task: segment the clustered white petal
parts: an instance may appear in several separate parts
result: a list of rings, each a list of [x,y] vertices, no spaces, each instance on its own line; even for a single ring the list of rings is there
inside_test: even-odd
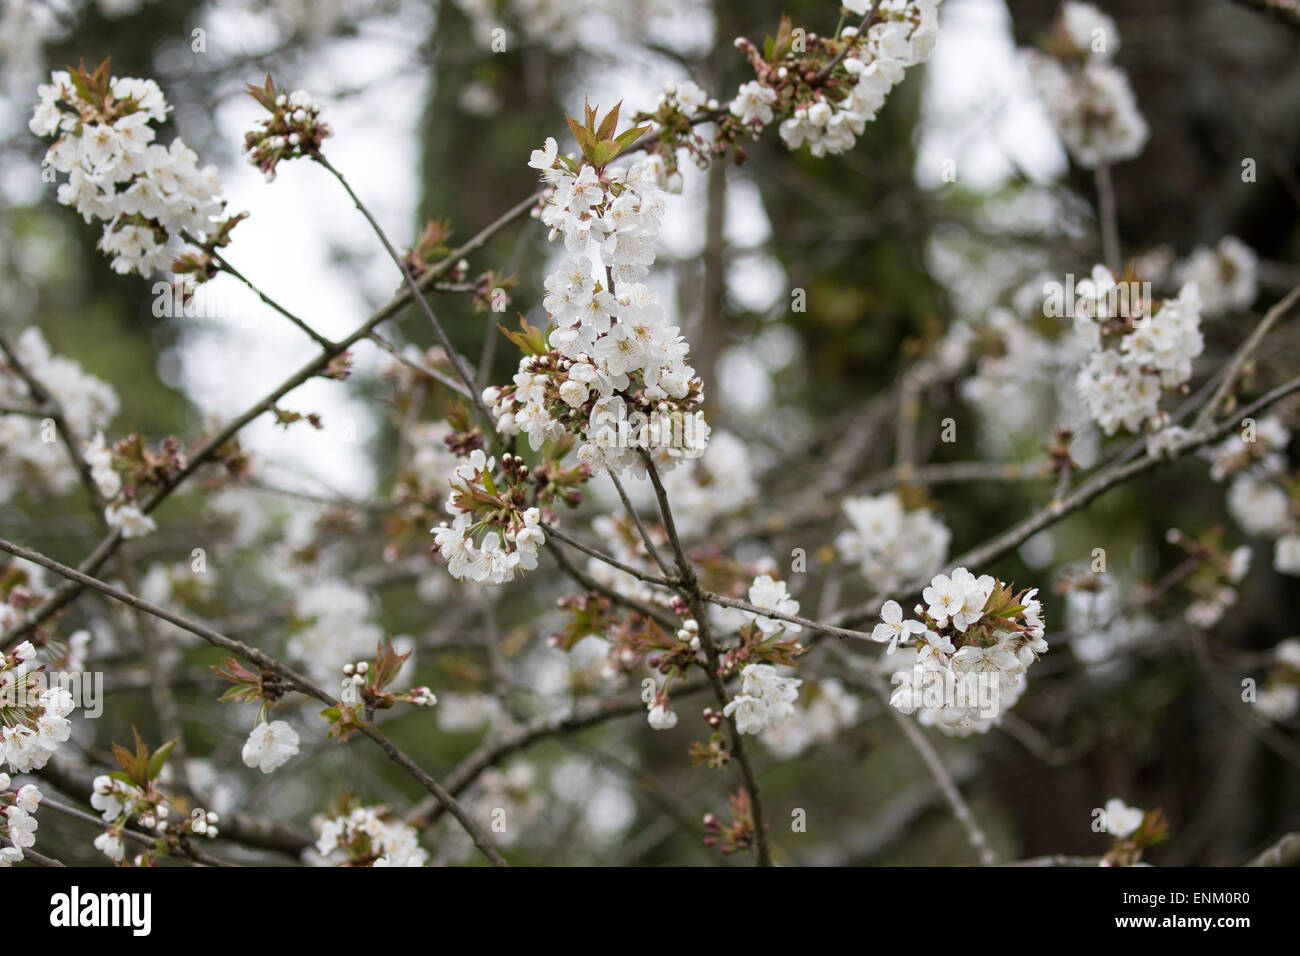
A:
[[[1090,351],[1076,378],[1076,388],[1089,413],[1107,435],[1114,434],[1121,426],[1134,433],[1145,427],[1156,433],[1167,423],[1159,408],[1164,392],[1182,387],[1191,377],[1193,359],[1203,351],[1204,342],[1200,327],[1201,309],[1196,285],[1183,285],[1177,298],[1150,304],[1140,301],[1137,283],[1118,284],[1105,266],[1094,267],[1091,278],[1078,283],[1079,300],[1074,309],[1074,329]]]
[[[386,807],[357,807],[345,815],[332,818],[316,817],[312,822],[318,837],[315,848],[327,862],[336,863],[348,862],[354,865],[417,867],[426,865],[428,853],[418,845],[418,830],[398,819],[394,819]]]
[[[1056,129],[1071,155],[1080,165],[1089,168],[1133,158],[1141,152],[1150,132],[1139,111],[1126,73],[1110,61],[1120,42],[1113,20],[1088,3],[1066,3],[1061,23],[1065,40],[1064,49],[1053,50],[1056,55],[1027,50],[1025,62]]]
[[[533,450],[570,432],[579,436],[578,459],[598,471],[646,473],[641,451],[649,453],[661,471],[669,471],[681,461],[700,457],[708,443],[709,428],[699,407],[703,400],[702,384],[687,361],[689,348],[678,327],[669,323],[656,294],[643,282],[655,257],[654,246],[666,204],[658,179],[663,165],[657,158],[646,158],[620,173],[599,173],[588,163],[576,168],[559,154],[554,139],[548,138],[543,148],[533,152],[529,163],[549,186],[539,215],[553,239],[562,238],[569,255],[546,279],[543,303],[552,325],[546,354],[523,356],[512,386],[488,389],[482,397],[492,410],[501,434],[526,434]]]
[[[765,574],[755,578],[748,592],[749,603],[763,609],[786,615],[795,616],[799,614],[800,603],[789,596],[784,582],[775,580],[769,575]],[[777,618],[770,618],[745,610],[745,616],[754,621],[764,634],[771,635],[783,629],[790,633],[799,633],[802,629],[802,625]]]
[[[861,36],[854,27],[845,28],[840,34],[850,45],[848,55],[841,60],[850,82],[832,97],[821,87],[815,88],[809,98],[795,103],[793,114],[781,122],[778,130],[786,146],[793,151],[806,143],[814,157],[850,151],[870,120],[874,120],[890,91],[902,80],[906,69],[928,59],[937,40],[939,0],[895,0],[880,5],[876,19]],[[771,100],[754,88],[755,84],[745,84],[731,105],[731,112],[756,131],[772,119]],[[859,0],[846,6],[864,15],[870,7],[870,0]]]
[[[46,687],[35,662],[36,650],[30,641],[23,641],[7,654],[0,654],[0,698],[4,703],[4,722],[0,729],[0,763],[7,764],[10,770],[23,773],[43,768],[60,745],[68,740],[71,734],[70,714],[75,708],[75,701],[67,689],[58,685]]]
[[[878,496],[852,497],[844,499],[843,508],[851,526],[836,537],[835,545],[842,560],[857,564],[872,587],[880,591],[889,591],[945,562],[952,533],[939,518],[926,508],[905,509],[897,493],[889,492]]]
[[[0,771],[0,836],[7,838],[8,844],[0,846],[0,868],[10,867],[24,858],[23,849],[34,847],[38,825],[35,815],[43,796],[37,785],[27,784],[12,792],[7,792],[12,782],[8,774]]]
[[[801,701],[802,706],[796,707],[786,720],[763,731],[760,738],[770,751],[779,759],[789,759],[802,753],[815,743],[832,741],[839,731],[853,725],[857,720],[860,707],[860,699],[847,693],[839,680],[832,678],[817,682]]]
[[[900,605],[890,600],[881,609],[882,622],[873,633],[873,639],[889,643],[889,654],[901,647],[891,660],[893,692],[889,704],[905,714],[918,713],[919,720],[956,736],[985,731],[996,725],[1024,691],[1026,669],[1047,648],[1041,603],[1036,598],[1037,588],[1015,597],[991,575],[976,576],[961,566],[950,574],[935,574],[915,609],[918,620],[903,620]]]
[[[541,510],[536,507],[513,511],[503,524],[495,524],[485,532],[488,522],[476,519],[474,509],[478,494],[491,495],[495,487],[492,476],[497,461],[476,448],[457,466],[451,481],[452,493],[445,502],[446,511],[454,517],[451,524],[443,523],[432,529],[436,546],[453,577],[493,585],[507,583],[513,580],[517,572],[537,569],[539,550],[547,540],[541,525]]]
[[[741,671],[741,693],[725,705],[723,712],[726,717],[735,717],[737,729],[741,734],[758,734],[766,730],[778,727],[792,716],[801,680],[780,676],[775,667],[765,664],[749,664]]]
[[[1214,248],[1198,247],[1174,271],[1179,283],[1195,283],[1200,295],[1203,314],[1208,317],[1246,310],[1252,305],[1258,293],[1259,260],[1256,252],[1239,239],[1231,235],[1222,237]]]
[[[1211,461],[1211,477],[1218,482],[1230,479],[1226,496],[1227,510],[1234,520],[1249,536],[1274,538],[1273,567],[1279,573],[1300,577],[1300,501],[1296,500],[1294,474],[1289,472],[1285,451],[1290,441],[1290,431],[1276,415],[1269,415],[1256,420],[1246,420],[1241,431],[1230,435],[1207,453]]]
[[[58,404],[71,432],[80,436],[95,434],[108,425],[118,412],[120,404],[116,391],[107,383],[85,372],[78,363],[52,352],[40,330],[30,326],[18,336],[13,345],[18,360],[29,374],[44,387]],[[0,457],[6,462],[0,470],[0,505],[21,491],[40,494],[63,495],[76,486],[78,476],[62,444],[51,431],[53,421],[35,416],[0,414]],[[0,405],[23,407],[33,404],[27,383],[0,357]]]
[[[89,102],[78,90],[67,71],[55,71],[49,83],[38,87],[38,101],[28,127],[40,137],[58,136],[45,155],[45,163],[70,178],[58,188],[58,202],[75,208],[87,223],[97,219],[105,223],[99,244],[117,273],[137,273],[146,277],[166,271],[184,248],[183,233],[198,237],[206,235],[223,209],[222,185],[215,165],[199,168],[197,155],[178,137],[165,147],[154,143],[156,132],[152,124],[164,121],[170,109],[159,86],[150,79],[112,78],[109,82],[110,97],[102,103]]]

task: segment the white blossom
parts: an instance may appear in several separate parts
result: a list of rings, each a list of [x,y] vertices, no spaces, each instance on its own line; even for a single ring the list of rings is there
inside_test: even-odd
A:
[[[246,766],[257,768],[264,774],[273,772],[299,752],[299,734],[285,721],[277,720],[269,724],[262,720],[250,734],[242,749],[241,756]]]
[[[1110,798],[1105,805],[1105,822],[1107,832],[1121,839],[1125,838],[1135,832],[1141,824],[1145,815],[1143,811],[1135,807],[1130,807],[1118,798]]]

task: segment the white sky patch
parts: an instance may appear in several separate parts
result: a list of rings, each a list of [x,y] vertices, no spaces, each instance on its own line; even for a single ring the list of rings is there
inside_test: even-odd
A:
[[[1002,0],[948,0],[942,6],[939,40],[926,69],[916,171],[917,182],[928,189],[944,185],[945,161],[953,161],[958,182],[970,190],[992,190],[1021,170],[1036,182],[1051,182],[1067,170],[1066,156],[1015,48],[1010,16]]]
[[[362,216],[333,177],[305,159],[282,164],[272,184],[248,163],[222,169],[230,211],[248,210],[253,214],[236,228],[228,256],[233,265],[271,297],[329,338],[342,338],[400,286],[400,275]],[[393,21],[380,40],[370,36],[331,41],[312,62],[310,74],[292,79],[276,77],[286,90],[302,87],[319,100],[335,135],[325,142],[325,155],[346,177],[399,250],[410,242],[418,199],[419,144],[415,133],[427,94],[422,71],[395,80],[393,67],[427,34],[427,26],[407,18]],[[282,381],[319,351],[308,337],[271,309],[255,302],[236,316],[195,324],[179,347],[180,383],[205,416],[228,420]],[[349,382],[313,379],[288,395],[281,404],[286,410],[320,413],[325,427],[320,432],[303,422],[284,430],[265,415],[243,430],[243,442],[268,469],[296,487],[325,486],[345,494],[364,495],[372,491],[377,469],[366,443],[377,429],[376,410],[357,397]],[[228,142],[239,143],[262,111],[251,98],[241,96],[223,103],[216,116],[217,129]],[[365,343],[352,350],[355,370],[373,369],[378,349]],[[337,101],[328,97],[341,75],[362,92]],[[214,17],[209,40],[227,35],[221,16]],[[342,269],[332,254],[339,249],[357,258]],[[393,37],[410,38],[410,48],[402,48]],[[249,17],[236,13],[232,19],[242,26]]]

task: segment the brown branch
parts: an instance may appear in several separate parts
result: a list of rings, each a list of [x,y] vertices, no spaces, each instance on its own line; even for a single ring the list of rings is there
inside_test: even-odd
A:
[[[330,706],[337,704],[337,700],[295,671],[259,650],[225,636],[200,623],[194,622],[51,559],[39,553],[0,538],[0,550],[40,565],[82,585],[98,591],[128,606],[180,627],[262,669],[274,671],[292,687]],[[382,733],[369,724],[360,726],[360,732],[371,739],[396,763],[408,772],[452,814],[471,837],[475,845],[496,866],[507,865],[481,828],[469,817],[444,788]]]

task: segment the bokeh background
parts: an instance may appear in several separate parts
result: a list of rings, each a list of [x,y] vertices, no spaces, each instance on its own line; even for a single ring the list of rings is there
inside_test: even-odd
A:
[[[825,32],[838,16],[825,0],[326,0],[4,1],[0,18],[0,304],[8,333],[38,325],[53,348],[117,387],[123,403],[112,434],[192,437],[238,412],[313,355],[313,344],[223,277],[223,315],[158,319],[149,282],[113,274],[94,246],[99,231],[56,203],[25,121],[48,70],[111,57],[114,74],[157,78],[174,108],[168,126],[222,172],[232,210],[249,209],[228,256],[244,273],[327,335],[345,335],[397,287],[391,264],[337,186],[308,163],[287,166],[273,185],[241,161],[238,144],[260,108],[240,91],[270,72],[280,87],[311,90],[336,132],[327,149],[395,239],[408,244],[427,220],[443,215],[464,240],[534,188],[526,156],[584,103],[651,108],[664,83],[691,78],[724,102],[751,74],[730,40],[773,33],[782,13]],[[1035,0],[944,0],[936,54],[908,76],[850,153],[819,159],[787,152],[770,130],[742,166],[685,171],[685,191],[672,199],[654,280],[691,343],[693,364],[709,386],[709,420],[746,444],[763,491],[731,524],[745,554],[809,552],[809,572],[790,581],[808,614],[832,582],[846,604],[869,596],[867,585],[833,560],[837,504],[819,489],[852,489],[892,463],[894,410],[866,411],[958,319],[977,327],[1038,276],[1087,272],[1101,257],[1091,173],[1070,166],[1016,54],[1049,31],[1057,5]],[[1003,859],[1106,851],[1090,815],[1110,797],[1166,812],[1174,838],[1148,855],[1156,864],[1237,863],[1300,822],[1296,724],[1264,725],[1235,700],[1242,675],[1265,679],[1269,648],[1298,632],[1296,579],[1273,573],[1262,542],[1255,566],[1223,621],[1198,638],[1175,603],[1151,609],[1151,627],[1132,639],[1075,631],[1033,668],[1029,690],[1003,728],[964,742],[933,738]],[[1233,0],[1132,0],[1103,4],[1120,25],[1120,54],[1152,134],[1142,155],[1113,169],[1125,256],[1163,249],[1177,258],[1231,233],[1261,257],[1255,311],[1205,323],[1209,358],[1223,355],[1300,276],[1300,32]],[[275,541],[347,552],[322,580],[349,579],[374,600],[367,624],[416,647],[413,679],[454,700],[504,674],[525,717],[589,690],[580,665],[545,646],[566,583],[549,570],[494,598],[452,586],[419,541],[396,563],[385,552],[384,513],[328,503],[388,500],[397,470],[399,420],[380,349],[361,346],[349,381],[311,381],[284,405],[321,414],[323,429],[257,422],[244,433]],[[688,733],[652,734],[636,713],[510,755],[529,791],[507,854],[518,863],[738,864],[701,844],[703,813],[722,811],[735,778],[688,764]],[[973,863],[974,855],[929,775],[851,663],[829,654],[817,663],[862,699],[859,721],[792,760],[756,748],[779,859],[792,864]],[[249,709],[217,704],[216,652],[187,644],[167,653],[188,758],[218,807],[279,819],[300,833],[341,793],[404,811],[420,796],[412,782],[357,741],[341,749],[302,711],[303,754],[268,778],[238,763]],[[1114,491],[986,570],[1044,591],[1051,644],[1065,631],[1066,607],[1050,586],[1062,571],[1105,547],[1121,593],[1133,594],[1180,562],[1165,533],[1224,527],[1229,543],[1247,543],[1201,463],[1186,462]],[[285,653],[294,629],[290,605],[195,484],[158,511],[159,532],[127,548],[155,592],[272,653]],[[1065,412],[1037,369],[1023,368],[983,404],[947,381],[925,390],[918,440],[924,461],[1035,461]],[[92,667],[107,673],[106,711],[73,737],[89,766],[104,768],[111,741],[164,739],[133,619],[87,595],[58,628],[93,630]],[[76,493],[55,499],[29,489],[0,502],[0,533],[74,565],[99,540],[95,521]],[[972,482],[934,489],[959,553],[1049,500],[1051,482]],[[411,711],[385,726],[435,777],[444,775],[495,729]],[[549,246],[528,220],[502,232],[472,262],[518,276],[512,308],[537,320]],[[506,381],[518,357],[466,296],[435,303],[457,346]],[[68,862],[105,863],[91,847],[93,827],[43,814],[38,847]],[[1283,323],[1252,375],[1256,386],[1295,374],[1299,325]],[[201,546],[218,573],[212,585],[188,591],[168,572]],[[384,328],[394,344],[433,345],[425,324],[411,313]],[[469,860],[441,825],[424,836],[436,860]],[[227,858],[282,864],[290,855],[218,844]],[[788,832],[794,809],[807,810],[807,833]],[[938,441],[944,418],[958,422],[956,443]],[[492,52],[490,29],[506,28],[507,50]],[[807,290],[807,311],[791,311],[791,290]],[[1242,159],[1257,161],[1257,181],[1242,182]],[[1080,458],[1107,455],[1094,435]]]

